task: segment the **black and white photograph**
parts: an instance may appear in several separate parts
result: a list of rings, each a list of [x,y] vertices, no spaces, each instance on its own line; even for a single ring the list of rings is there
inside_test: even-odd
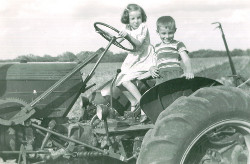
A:
[[[0,0],[0,164],[250,164],[250,1],[246,0],[56,0]]]

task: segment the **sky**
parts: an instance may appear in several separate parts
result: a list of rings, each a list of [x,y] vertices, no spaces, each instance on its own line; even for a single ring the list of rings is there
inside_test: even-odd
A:
[[[225,50],[220,31],[215,29],[216,25],[212,25],[213,22],[221,22],[225,34],[229,49],[241,49],[245,50],[250,48],[250,0],[0,0],[0,59],[12,59],[22,55],[32,54],[40,56],[47,55],[56,56],[68,51],[76,54],[82,51],[96,51],[98,48],[107,46],[107,41],[95,32],[93,24],[96,22],[102,22],[110,25],[120,30],[124,29],[124,24],[120,23],[121,14],[128,3],[135,3],[141,6],[145,11],[148,18],[146,23],[149,29],[152,45],[160,42],[156,29],[155,23],[158,17],[165,15],[170,15],[175,19],[177,27],[177,31],[175,35],[175,39],[184,42],[188,50],[191,51],[202,49]],[[111,46],[110,50],[114,52],[121,52],[121,49]]]

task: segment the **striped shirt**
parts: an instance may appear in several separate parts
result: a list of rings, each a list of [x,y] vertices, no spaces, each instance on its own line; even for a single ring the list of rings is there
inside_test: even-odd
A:
[[[156,62],[157,65],[160,70],[160,68],[173,67],[180,67],[180,62],[181,58],[180,56],[180,52],[185,51],[187,51],[188,52],[184,44],[181,42],[174,40],[170,42],[172,43],[167,44],[161,43],[160,43],[155,46],[155,52],[157,57]]]

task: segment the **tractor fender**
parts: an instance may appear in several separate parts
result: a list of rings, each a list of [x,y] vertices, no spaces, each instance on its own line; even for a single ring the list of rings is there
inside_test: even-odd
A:
[[[188,96],[190,95],[197,90],[204,87],[208,87],[213,86],[222,85],[222,84],[215,80],[207,78],[201,77],[197,77],[188,80],[183,77],[184,78],[178,78],[170,80],[155,86],[144,93],[140,101],[140,105],[142,109],[151,120],[154,124],[159,114],[164,110],[178,98],[182,96]]]

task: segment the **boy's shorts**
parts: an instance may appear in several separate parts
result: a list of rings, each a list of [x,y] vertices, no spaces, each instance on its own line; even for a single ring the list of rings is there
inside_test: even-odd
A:
[[[159,69],[159,73],[160,77],[156,78],[156,85],[157,85],[166,81],[177,78],[182,77],[180,76],[184,74],[182,73],[184,73],[182,68],[180,67],[169,67],[167,68],[163,68]]]

